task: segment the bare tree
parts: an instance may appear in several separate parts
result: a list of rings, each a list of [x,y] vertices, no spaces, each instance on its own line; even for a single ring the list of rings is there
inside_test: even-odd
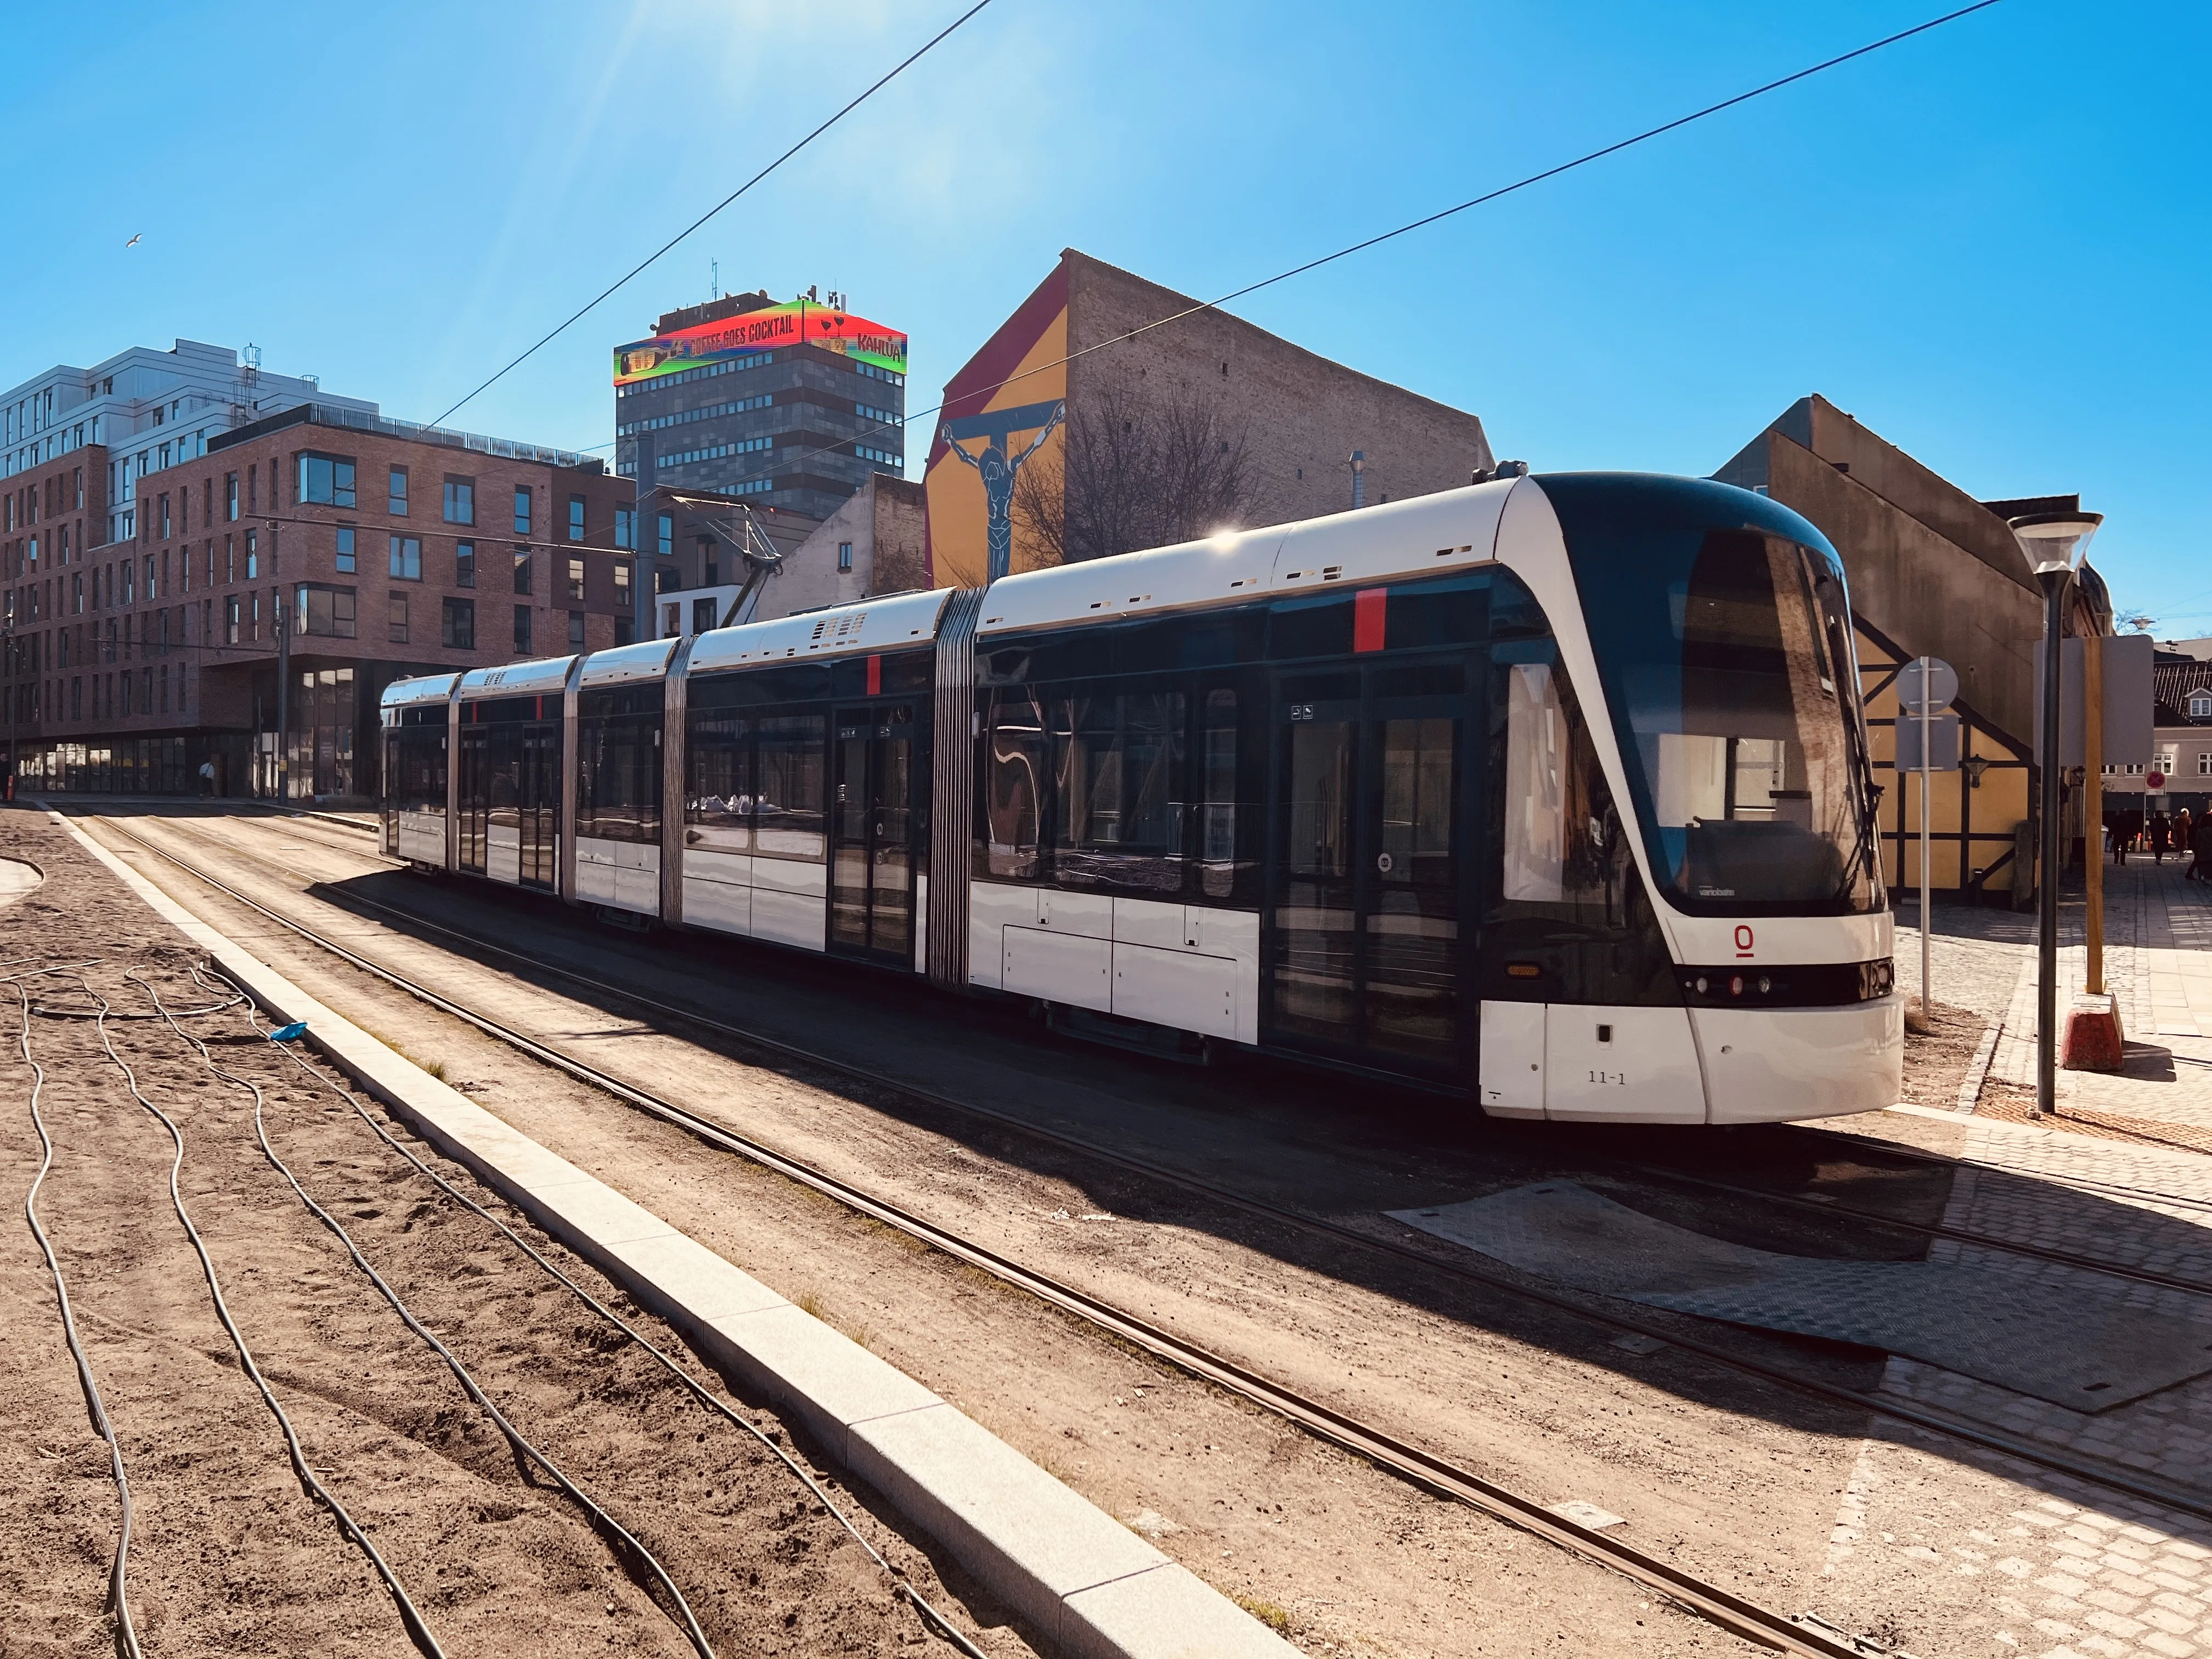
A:
[[[1016,480],[1014,520],[1042,566],[1079,562],[1195,539],[1224,528],[1242,528],[1255,510],[1255,490],[1243,428],[1231,431],[1218,410],[1202,403],[1153,404],[1116,387],[1075,410],[1066,422],[1057,455],[1038,457]]]

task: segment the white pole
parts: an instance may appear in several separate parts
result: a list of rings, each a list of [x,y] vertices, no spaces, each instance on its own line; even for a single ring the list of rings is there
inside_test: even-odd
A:
[[[1930,884],[1929,866],[1932,708],[1931,659],[1924,655],[1921,659],[1921,703],[1920,893],[1919,906],[1923,1019],[1930,1018],[1930,988],[1929,985]]]

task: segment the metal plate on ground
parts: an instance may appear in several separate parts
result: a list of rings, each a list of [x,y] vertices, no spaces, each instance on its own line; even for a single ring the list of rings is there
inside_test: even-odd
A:
[[[1879,1348],[2085,1413],[2098,1413],[2212,1371],[2212,1325],[2175,1320],[2125,1306],[2115,1291],[1967,1265],[1837,1260],[1786,1255],[1729,1243],[1659,1221],[1567,1181],[1547,1181],[1451,1206],[1389,1212],[1391,1218],[1544,1279],[1641,1304],[1721,1321]]]

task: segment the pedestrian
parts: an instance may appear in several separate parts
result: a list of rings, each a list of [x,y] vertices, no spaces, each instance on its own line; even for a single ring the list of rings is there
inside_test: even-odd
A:
[[[198,775],[200,781],[200,793],[203,797],[212,798],[216,793],[216,769],[212,756],[204,759],[198,769]]]
[[[2190,844],[2192,858],[2189,874],[2196,879],[2212,881],[2212,810],[2198,816],[2191,829]]]
[[[2161,865],[2168,848],[2172,825],[2168,815],[2162,810],[2150,814],[2148,828],[2150,848],[2155,863]]]

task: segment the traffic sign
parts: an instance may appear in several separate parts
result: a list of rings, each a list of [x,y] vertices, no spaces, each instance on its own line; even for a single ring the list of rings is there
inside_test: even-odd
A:
[[[1923,720],[1917,716],[1899,720],[1895,728],[1895,767],[1899,773],[1925,770],[1949,772],[1960,770],[1960,719],[1956,714],[1942,714],[1926,721],[1929,754],[1922,756]]]
[[[1943,659],[1916,658],[1905,664],[1897,678],[1896,689],[1902,711],[1916,716],[1923,713],[1923,662],[1926,663],[1928,713],[1940,713],[1948,708],[1959,690],[1956,672]]]
[[[2166,788],[2166,776],[2162,771],[2153,769],[2146,775],[2146,784],[2148,792],[2154,793],[2160,793]]]

